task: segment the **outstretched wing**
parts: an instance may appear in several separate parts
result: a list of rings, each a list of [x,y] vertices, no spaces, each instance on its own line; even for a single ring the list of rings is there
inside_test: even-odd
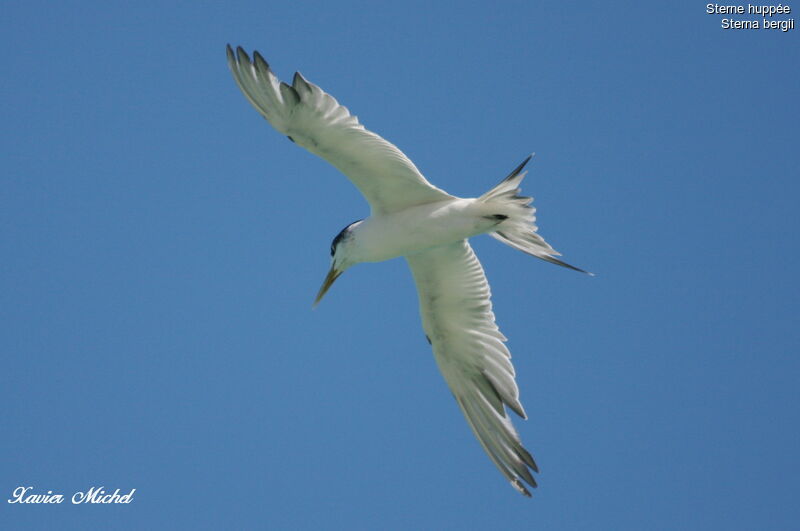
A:
[[[505,338],[496,325],[490,299],[490,289],[481,265],[467,241],[463,241],[434,248],[407,257],[418,291],[423,328],[432,346],[436,361],[455,398],[477,438],[496,466],[519,492],[531,496],[521,479],[533,487],[537,486],[530,471],[539,472],[535,462],[522,445],[504,406],[508,407],[520,416],[527,418],[519,401],[514,369],[510,361],[510,353],[504,344]]]
[[[256,51],[252,61],[240,46],[234,53],[229,44],[227,50],[228,64],[239,87],[250,102],[274,128],[294,142],[328,161],[348,177],[364,196],[375,214],[394,212],[411,206],[438,201],[453,197],[429,183],[410,160],[395,146],[374,133],[365,129],[347,109],[317,86],[305,80],[300,73],[295,73],[292,85],[280,82],[270,69],[266,61]]]

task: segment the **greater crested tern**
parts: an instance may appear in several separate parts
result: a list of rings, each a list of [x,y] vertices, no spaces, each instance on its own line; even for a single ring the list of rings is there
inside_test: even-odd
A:
[[[371,216],[346,226],[334,239],[331,246],[332,264],[314,303],[315,307],[335,281],[348,268],[361,262],[378,262],[402,256],[407,260],[417,287],[423,328],[440,370],[477,439],[493,462],[516,490],[530,497],[526,484],[537,487],[533,474],[539,470],[531,454],[524,447],[504,407],[526,419],[505,339],[495,322],[486,276],[467,239],[485,233],[536,258],[586,273],[554,257],[560,255],[537,233],[532,198],[519,195],[527,158],[494,188],[477,198],[458,198],[429,183],[412,162],[397,147],[367,129],[338,101],[296,72],[291,85],[279,81],[257,50],[251,59],[240,46],[235,52],[227,45],[227,60],[235,81],[247,99],[272,126],[291,141],[328,161],[350,179],[370,204]]]

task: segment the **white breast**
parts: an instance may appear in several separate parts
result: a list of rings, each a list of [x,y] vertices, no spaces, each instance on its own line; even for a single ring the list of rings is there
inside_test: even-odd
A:
[[[408,256],[430,248],[455,242],[486,232],[497,225],[497,221],[488,217],[485,203],[479,203],[474,199],[463,199],[459,198],[421,205],[386,215],[372,216],[354,228],[354,250],[351,255],[357,262],[377,262],[401,256]]]

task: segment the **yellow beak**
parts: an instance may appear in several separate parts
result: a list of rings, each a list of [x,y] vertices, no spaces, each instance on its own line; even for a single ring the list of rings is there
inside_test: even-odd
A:
[[[313,304],[312,308],[316,308],[322,299],[334,282],[343,272],[336,269],[334,265],[332,265],[319,291]]]

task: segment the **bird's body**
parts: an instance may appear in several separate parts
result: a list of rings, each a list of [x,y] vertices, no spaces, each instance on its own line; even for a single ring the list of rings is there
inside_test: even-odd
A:
[[[524,483],[536,487],[531,471],[539,472],[534,460],[523,446],[505,410],[506,406],[525,419],[505,338],[496,325],[490,299],[490,289],[481,266],[467,240],[484,232],[508,245],[546,261],[581,271],[555,258],[559,254],[537,234],[532,199],[518,195],[528,157],[499,184],[479,197],[466,199],[453,196],[429,183],[414,165],[399,149],[379,136],[365,129],[349,111],[324,91],[296,73],[291,86],[279,81],[257,51],[252,61],[240,47],[235,53],[227,46],[228,62],[237,83],[248,100],[274,127],[292,141],[331,162],[357,186],[371,206],[371,216],[346,227],[334,239],[331,247],[332,265],[314,304],[316,304],[342,272],[357,263],[382,261],[403,256],[407,260],[417,287],[423,328],[442,373],[476,437],[496,466],[518,491],[530,495]]]
[[[367,262],[378,262],[402,256],[412,255],[424,250],[466,239],[487,232],[498,225],[500,219],[493,216],[504,216],[491,206],[474,199],[455,198],[414,206],[394,213],[373,215],[351,226],[352,249],[350,255],[354,263]]]

